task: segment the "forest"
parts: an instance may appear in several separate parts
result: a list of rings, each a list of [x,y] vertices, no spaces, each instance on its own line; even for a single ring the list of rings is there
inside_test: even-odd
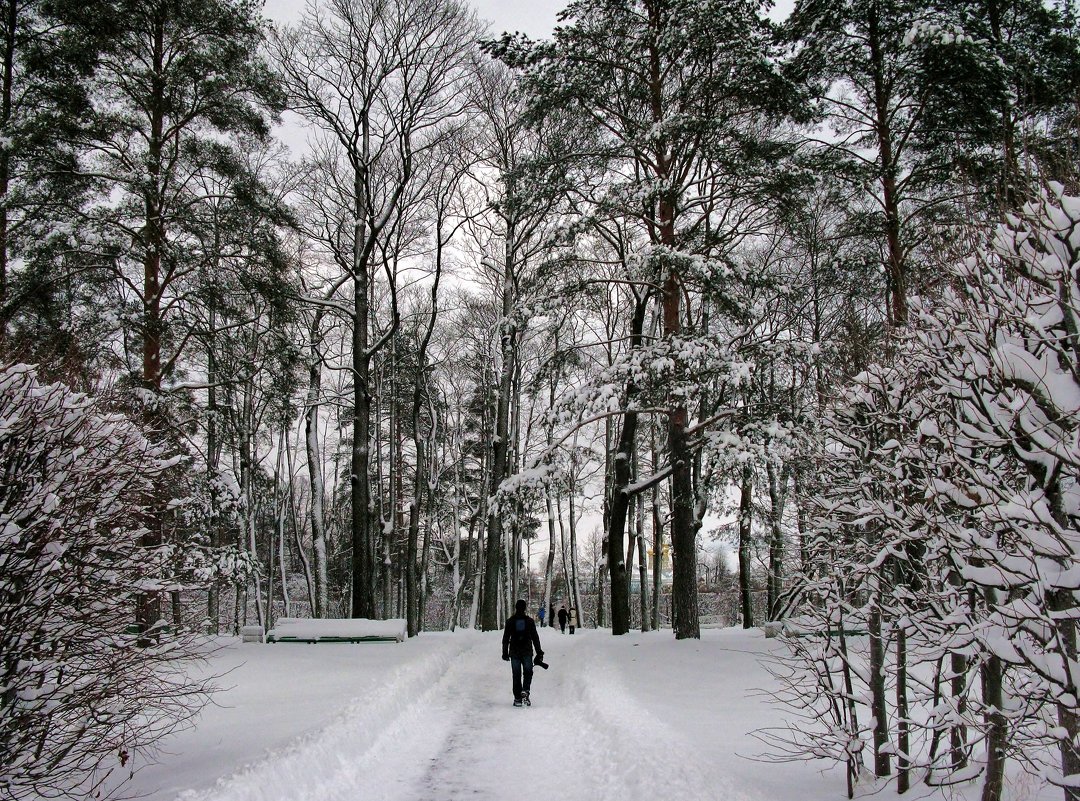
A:
[[[570,0],[549,39],[491,32],[463,0],[310,0],[295,23],[270,24],[257,0],[3,0],[0,9],[0,759],[0,794],[49,793],[126,737],[155,738],[206,695],[175,668],[204,638],[287,617],[405,619],[410,638],[428,630],[499,630],[520,596],[535,610],[565,604],[613,635],[667,628],[676,640],[697,640],[705,616],[748,628],[781,621],[791,657],[774,668],[792,724],[764,735],[778,758],[820,758],[845,765],[850,798],[862,776],[895,777],[896,790],[980,779],[983,801],[1002,799],[1006,760],[1080,797],[1080,14],[1071,0],[799,0],[779,23],[760,0]],[[284,129],[307,142],[290,150]]]

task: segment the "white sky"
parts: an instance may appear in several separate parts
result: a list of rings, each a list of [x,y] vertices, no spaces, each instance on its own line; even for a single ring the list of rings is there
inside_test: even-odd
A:
[[[521,31],[534,38],[548,37],[554,25],[557,12],[566,5],[567,0],[469,0],[470,4],[477,10],[479,17],[490,22],[493,35],[506,31]],[[264,12],[267,17],[276,22],[289,22],[295,20],[301,13],[306,4],[306,0],[266,0]]]
[[[489,22],[493,35],[505,31],[521,31],[533,38],[547,37],[554,27],[557,13],[567,4],[568,0],[469,0],[469,4],[476,9],[479,17]],[[299,16],[306,4],[306,0],[266,0],[264,13],[272,20],[282,22],[292,21]],[[794,0],[773,0],[776,4],[770,16],[778,20],[785,18],[794,4]]]

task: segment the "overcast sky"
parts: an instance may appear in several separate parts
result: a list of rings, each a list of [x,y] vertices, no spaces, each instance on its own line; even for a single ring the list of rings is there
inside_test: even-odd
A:
[[[521,31],[533,38],[541,38],[549,36],[555,24],[556,14],[567,4],[568,0],[467,0],[477,11],[479,16],[490,23],[492,35],[506,31]],[[306,4],[306,0],[266,0],[265,13],[271,20],[283,22],[292,21],[298,17]],[[793,0],[777,0],[772,15],[774,19],[783,19],[793,5]]]
[[[566,5],[567,0],[468,0],[477,11],[479,16],[490,23],[492,33],[497,34],[506,31],[521,31],[534,38],[547,37],[553,29],[557,12]],[[306,4],[306,0],[266,0],[264,14],[276,22],[289,22],[298,18]]]

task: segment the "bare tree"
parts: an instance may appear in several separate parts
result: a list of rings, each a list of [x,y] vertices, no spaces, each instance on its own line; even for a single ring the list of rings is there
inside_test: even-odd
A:
[[[372,400],[371,360],[397,330],[396,275],[384,253],[404,209],[417,194],[418,161],[445,136],[445,129],[463,113],[462,87],[468,76],[468,57],[480,30],[474,14],[457,0],[331,0],[309,4],[300,23],[277,34],[273,43],[274,56],[287,85],[290,107],[316,128],[317,136],[348,178],[340,187],[342,231],[331,231],[333,248],[344,279],[336,287],[351,284],[351,296],[346,303],[323,299],[313,300],[349,317],[352,329],[351,369],[353,374],[351,471],[352,616],[373,617],[377,614],[374,518],[369,480]],[[370,293],[381,260],[391,298],[391,322],[373,338]]]

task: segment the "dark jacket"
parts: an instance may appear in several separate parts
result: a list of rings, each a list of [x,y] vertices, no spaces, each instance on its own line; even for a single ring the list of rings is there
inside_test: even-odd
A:
[[[561,624],[565,624],[567,620],[568,616],[567,612],[564,608],[560,608],[558,612],[558,619]]]
[[[532,656],[534,647],[537,655],[543,654],[535,624],[532,618],[522,612],[509,618],[504,627],[502,642],[503,657],[510,655],[522,658]]]

